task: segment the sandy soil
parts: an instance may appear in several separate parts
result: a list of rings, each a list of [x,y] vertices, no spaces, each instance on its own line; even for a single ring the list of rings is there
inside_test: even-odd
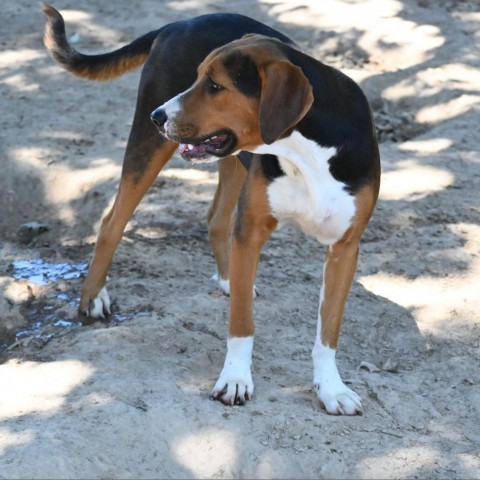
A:
[[[99,221],[114,196],[135,103],[138,72],[108,84],[95,84],[75,79],[55,65],[41,45],[43,21],[38,5],[27,0],[3,1],[0,37],[0,150],[2,170],[0,177],[0,343],[3,351],[0,369],[0,478],[478,478],[480,474],[480,315],[479,311],[480,263],[480,129],[480,8],[477,0],[368,0],[361,2],[333,0],[158,1],[143,0],[107,2],[59,0],[55,5],[64,12],[73,42],[83,52],[110,50],[168,22],[207,12],[232,11],[248,14],[286,32],[318,58],[340,68],[360,82],[373,104],[382,142],[383,184],[377,211],[364,238],[358,272],[349,299],[337,360],[344,378],[364,398],[365,416],[352,418],[330,417],[321,409],[311,386],[311,358],[324,249],[298,231],[287,229],[276,233],[263,251],[257,283],[262,295],[256,302],[257,333],[254,357],[255,398],[244,407],[229,408],[207,399],[224,359],[228,301],[209,279],[215,270],[206,235],[205,215],[215,187],[214,169],[193,169],[174,158],[140,206],[114,259],[109,286],[116,310],[109,324],[78,325],[76,307],[83,265],[90,259]],[[74,264],[74,272],[43,275],[43,281],[16,278],[27,272],[19,262],[41,259],[43,267]]]

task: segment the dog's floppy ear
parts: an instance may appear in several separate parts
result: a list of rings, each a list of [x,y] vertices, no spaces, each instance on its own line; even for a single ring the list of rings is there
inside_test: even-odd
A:
[[[262,88],[259,109],[259,124],[261,137],[265,144],[271,144],[276,140],[287,130],[295,125],[303,118],[310,108],[313,102],[313,96],[312,87],[300,68],[285,60],[280,60],[271,63],[259,71],[262,81]]]

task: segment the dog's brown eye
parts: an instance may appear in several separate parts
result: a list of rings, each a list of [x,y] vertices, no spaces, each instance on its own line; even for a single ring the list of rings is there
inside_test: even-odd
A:
[[[206,85],[207,89],[208,92],[214,94],[215,94],[225,89],[226,88],[216,82],[211,78],[208,78]]]

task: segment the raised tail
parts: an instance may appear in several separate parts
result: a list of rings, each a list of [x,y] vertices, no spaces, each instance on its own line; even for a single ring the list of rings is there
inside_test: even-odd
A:
[[[65,32],[65,24],[62,16],[54,7],[44,3],[43,9],[47,20],[44,35],[44,43],[54,59],[66,69],[75,75],[80,77],[98,81],[107,81],[139,67],[144,64],[149,54],[153,42],[159,31],[152,31],[138,38],[129,44],[115,51],[98,55],[85,55],[77,51],[69,44]]]

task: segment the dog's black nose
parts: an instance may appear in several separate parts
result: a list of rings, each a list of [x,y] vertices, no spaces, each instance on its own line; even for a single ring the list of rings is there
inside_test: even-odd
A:
[[[159,107],[151,113],[151,118],[152,122],[156,125],[156,127],[160,129],[161,127],[163,130],[163,126],[167,120],[167,115],[165,111],[165,110],[160,107]]]

